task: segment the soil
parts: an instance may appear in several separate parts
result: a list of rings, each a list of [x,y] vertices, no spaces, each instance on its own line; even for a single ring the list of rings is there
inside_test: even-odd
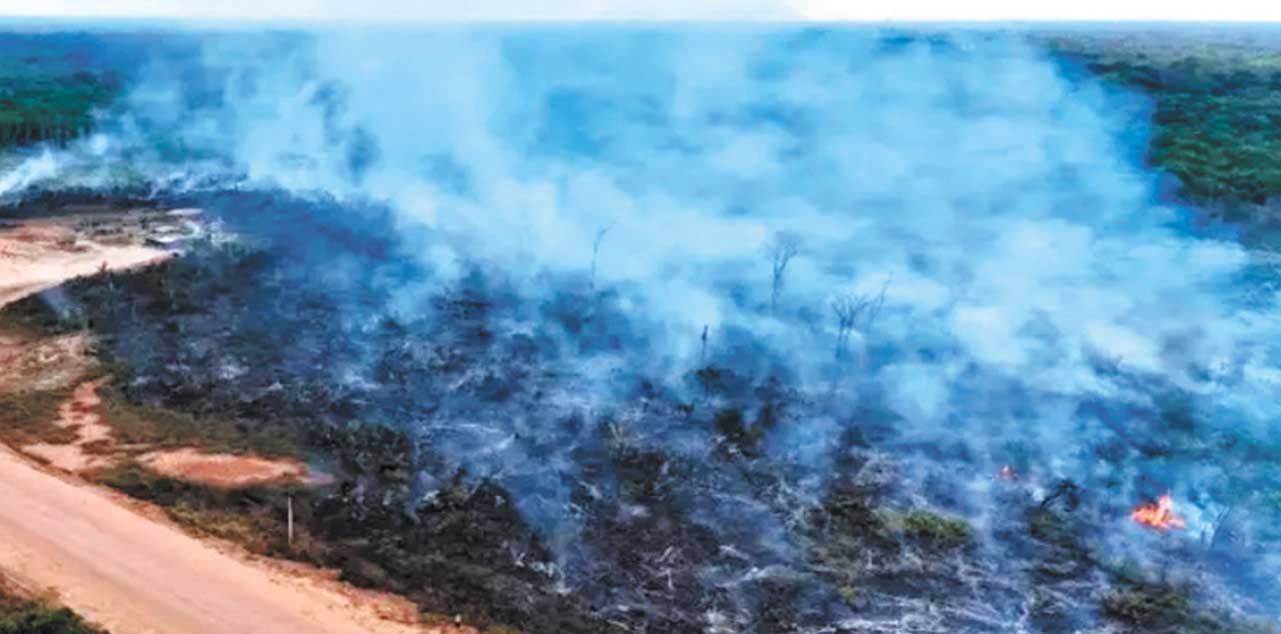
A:
[[[86,381],[76,388],[71,399],[60,406],[55,424],[61,428],[73,430],[77,437],[72,443],[39,443],[23,446],[20,451],[38,457],[51,466],[65,471],[79,473],[112,466],[117,462],[113,456],[97,454],[88,450],[88,446],[100,446],[111,441],[111,428],[103,422],[100,414],[96,411],[101,402],[96,391],[99,381]]]
[[[167,251],[135,243],[106,244],[84,238],[73,226],[48,221],[21,223],[0,233],[0,306],[58,285],[70,279],[107,270],[125,270],[162,261],[170,256]]]
[[[163,476],[219,488],[236,488],[267,484],[322,484],[326,481],[325,477],[310,473],[306,465],[297,460],[277,459],[267,459],[258,457],[203,453],[194,448],[183,448],[176,450],[150,452],[140,456],[137,461]]]

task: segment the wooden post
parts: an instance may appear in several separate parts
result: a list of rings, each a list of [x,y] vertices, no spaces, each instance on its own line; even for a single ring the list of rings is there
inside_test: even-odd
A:
[[[294,517],[292,499],[292,495],[287,496],[287,520],[288,544],[291,548],[292,546],[294,535]]]

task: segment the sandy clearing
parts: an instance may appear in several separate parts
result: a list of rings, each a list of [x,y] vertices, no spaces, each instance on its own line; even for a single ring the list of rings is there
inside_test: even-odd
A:
[[[302,462],[296,460],[268,459],[258,457],[202,453],[192,447],[174,450],[151,452],[137,457],[138,462],[165,476],[221,488],[237,488],[269,483],[324,483],[321,479],[314,476]]]
[[[170,256],[167,251],[136,244],[106,245],[80,239],[70,227],[54,224],[30,223],[0,233],[0,307],[34,293],[49,289],[76,277],[91,275],[104,270],[124,270],[162,261]]]
[[[155,263],[169,257],[166,252],[142,246],[95,246],[83,252],[58,251],[52,256],[40,256],[38,264],[17,258],[0,258],[0,305],[15,301],[28,295],[55,287],[69,279],[94,274],[104,270],[122,270]]]

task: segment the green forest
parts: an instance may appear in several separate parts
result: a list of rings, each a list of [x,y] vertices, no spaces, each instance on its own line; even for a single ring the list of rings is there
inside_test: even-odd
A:
[[[1048,36],[1049,49],[1106,80],[1152,97],[1152,139],[1146,156],[1150,165],[1179,177],[1182,197],[1198,203],[1263,205],[1281,195],[1281,47],[1261,33],[1227,27],[1217,30],[1183,32],[1173,30],[1096,32]]]
[[[15,34],[0,35],[0,147],[30,144],[45,141],[64,142],[93,130],[95,110],[111,106],[119,91],[119,78],[93,54],[97,49],[95,38],[73,34],[39,36]]]

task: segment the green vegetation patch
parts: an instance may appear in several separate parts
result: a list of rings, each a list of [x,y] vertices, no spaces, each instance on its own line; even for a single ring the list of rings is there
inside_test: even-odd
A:
[[[911,539],[935,547],[948,549],[961,547],[970,543],[974,534],[968,523],[960,519],[936,514],[925,510],[913,510],[901,516],[902,532]]]
[[[0,592],[0,634],[104,634],[103,631],[89,625],[73,612],[49,599],[26,600]]]
[[[1116,591],[1105,597],[1102,603],[1102,610],[1105,615],[1124,623],[1145,628],[1148,631],[1182,626],[1192,618],[1193,611],[1190,600],[1187,594],[1169,586],[1157,585],[1139,585]]]
[[[838,542],[845,539],[852,539],[860,543],[890,548],[906,543],[938,550],[949,550],[964,547],[973,542],[973,528],[963,519],[944,515],[923,509],[901,511],[883,507],[875,507],[859,501],[856,497],[848,496],[833,502],[827,509],[830,519],[830,530]]]
[[[1101,602],[1101,611],[1104,616],[1135,631],[1154,633],[1185,634],[1276,634],[1281,631],[1275,623],[1268,620],[1243,618],[1222,614],[1193,602],[1189,588],[1163,583],[1130,582],[1106,595]]]

